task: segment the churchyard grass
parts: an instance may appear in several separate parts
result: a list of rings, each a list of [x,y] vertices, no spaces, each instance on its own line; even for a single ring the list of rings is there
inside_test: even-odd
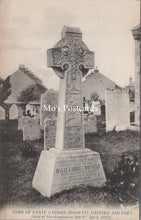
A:
[[[128,201],[121,201],[114,195],[107,191],[106,187],[102,188],[85,187],[81,186],[77,188],[71,189],[54,195],[50,198],[44,197],[37,191],[33,189],[32,185],[32,181],[33,177],[37,164],[40,154],[41,150],[43,150],[43,138],[39,141],[25,142],[21,141],[21,137],[15,138],[9,140],[6,138],[1,141],[0,156],[0,176],[1,174],[0,183],[0,202],[1,206],[6,204],[37,205],[42,205],[40,206],[49,205],[77,205],[87,205],[85,204],[100,205],[105,204],[118,206],[122,203],[128,205],[134,201],[134,204],[137,199]],[[127,131],[117,132],[113,131],[99,136],[98,134],[89,134],[85,136],[86,147],[99,152],[101,157],[102,162],[105,172],[107,178],[114,167],[119,160],[123,152],[129,153],[135,155],[139,158],[139,132],[133,131]]]

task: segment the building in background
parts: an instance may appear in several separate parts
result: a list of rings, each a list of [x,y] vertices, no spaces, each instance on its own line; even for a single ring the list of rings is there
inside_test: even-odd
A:
[[[28,114],[32,116],[38,116],[40,111],[39,109],[40,107],[40,98],[41,94],[46,92],[48,90],[47,89],[43,84],[41,80],[36,76],[27,68],[23,65],[20,65],[17,71],[10,75],[9,79],[11,86],[11,93],[8,97],[4,102],[4,106],[6,113],[6,118],[13,119],[17,119],[17,118],[22,116],[24,112],[25,113]],[[23,98],[23,102],[18,100],[20,95],[23,91],[26,91],[26,89],[33,88],[34,86],[34,92],[38,99],[32,100],[27,103]],[[27,97],[25,97],[25,100],[26,100]]]
[[[94,111],[94,115],[102,121],[105,121],[105,93],[106,89],[110,89],[121,88],[117,84],[107,77],[100,73],[98,69],[96,67],[96,69],[89,71],[85,77],[83,77],[82,81],[83,97],[84,103],[88,104],[90,106],[94,105],[91,103],[96,103],[97,101],[97,105],[93,108],[97,111]],[[99,106],[98,104],[99,101]]]
[[[99,99],[104,101],[105,99],[105,90],[107,89],[111,89],[120,88],[117,84],[110,79],[105,76],[104,75],[100,73],[98,69],[96,69],[88,72],[88,73],[85,77],[84,76],[82,80],[83,94],[83,98],[84,96],[86,100],[90,100],[93,93],[97,93],[99,97]]]
[[[131,123],[135,123],[135,81],[134,83],[133,78],[131,75],[129,78],[129,85],[127,86],[125,86],[125,90],[126,88],[129,92],[129,105],[130,117],[130,121]]]

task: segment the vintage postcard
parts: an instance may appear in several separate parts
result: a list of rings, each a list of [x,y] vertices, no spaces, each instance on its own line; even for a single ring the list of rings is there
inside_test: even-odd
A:
[[[67,220],[139,220],[140,188],[140,49],[141,37],[140,14],[140,1],[135,0],[29,0],[0,0],[0,220],[58,220],[62,219]]]

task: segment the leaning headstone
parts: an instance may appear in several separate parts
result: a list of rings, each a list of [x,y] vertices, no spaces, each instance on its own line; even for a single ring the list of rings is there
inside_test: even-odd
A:
[[[126,130],[126,127],[130,125],[130,119],[129,100],[129,94],[128,90],[124,89],[117,89],[113,90],[107,89],[105,93],[105,97],[106,113],[106,129],[107,133],[109,131],[115,130],[114,129],[119,131],[120,130]]]
[[[28,141],[39,140],[41,137],[41,129],[39,123],[39,119],[37,118],[28,118],[28,122],[27,120],[23,128],[23,141]]]
[[[0,120],[5,120],[5,110],[1,105],[0,108]]]
[[[56,127],[56,118],[52,119],[46,118],[44,121],[44,150],[48,150],[49,148],[53,148],[55,145]]]
[[[46,93],[41,95],[41,99],[40,112],[40,124],[42,129],[44,129],[44,122],[45,118],[53,119],[54,118],[57,116],[58,99],[58,92],[53,89],[49,89]]]
[[[34,176],[32,184],[34,188],[38,190],[43,195],[48,197],[63,190],[67,190],[76,186],[87,185],[98,187],[104,186],[106,180],[99,153],[90,150],[90,149],[85,148],[84,134],[83,119],[82,80],[82,75],[85,75],[90,68],[93,68],[94,59],[93,52],[91,52],[82,40],[82,34],[79,28],[63,27],[61,42],[60,40],[54,48],[48,50],[48,66],[53,68],[58,76],[60,77],[60,83],[58,108],[56,137],[55,148],[50,148],[49,152],[46,150],[42,151]]]

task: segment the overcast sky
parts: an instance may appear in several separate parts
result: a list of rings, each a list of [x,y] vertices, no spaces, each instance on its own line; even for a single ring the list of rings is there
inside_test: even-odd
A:
[[[97,66],[100,72],[122,86],[128,84],[129,75],[134,75],[135,70],[134,59],[134,41],[132,36],[131,29],[139,23],[140,15],[140,4],[138,0],[0,0],[0,76],[4,78],[18,69],[19,64],[24,64],[43,80],[43,83],[49,88],[53,88],[58,89],[59,80],[52,69],[46,67],[46,52],[48,48],[52,48],[61,38],[61,32],[64,25],[80,27],[83,34],[83,40],[87,45],[91,51],[95,51],[95,66]]]

